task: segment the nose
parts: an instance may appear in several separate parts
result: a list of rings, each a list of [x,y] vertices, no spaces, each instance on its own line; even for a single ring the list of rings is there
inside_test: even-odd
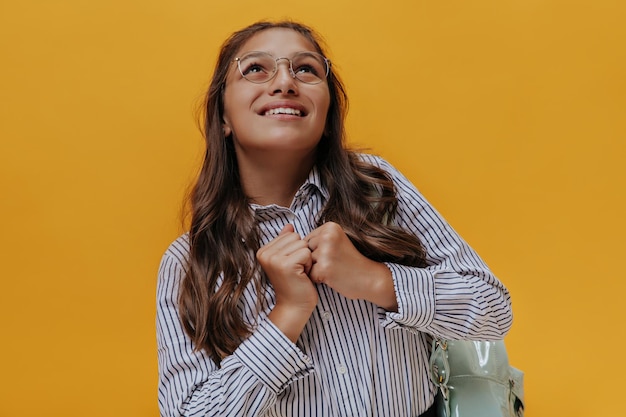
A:
[[[291,69],[290,61],[286,58],[277,58],[277,72],[275,76],[271,81],[271,86],[272,94],[277,94],[281,93],[286,94],[297,94],[297,85],[295,75]]]

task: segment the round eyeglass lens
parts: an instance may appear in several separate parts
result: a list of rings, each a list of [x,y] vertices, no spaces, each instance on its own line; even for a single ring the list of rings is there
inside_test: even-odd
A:
[[[273,77],[276,71],[276,62],[274,58],[267,53],[259,52],[252,52],[242,57],[237,59],[240,72],[245,79],[254,83],[262,83],[267,81]]]
[[[291,62],[292,68],[296,78],[305,83],[316,84],[324,80],[328,74],[328,64],[326,59],[322,55],[311,52],[300,52],[293,56]]]

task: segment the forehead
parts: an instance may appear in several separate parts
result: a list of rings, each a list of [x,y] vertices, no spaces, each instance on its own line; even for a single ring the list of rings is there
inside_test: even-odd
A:
[[[238,54],[239,55],[252,51],[261,51],[268,52],[277,57],[288,56],[300,51],[317,51],[313,43],[309,41],[306,37],[292,29],[284,28],[273,28],[262,31],[256,34],[243,44]]]

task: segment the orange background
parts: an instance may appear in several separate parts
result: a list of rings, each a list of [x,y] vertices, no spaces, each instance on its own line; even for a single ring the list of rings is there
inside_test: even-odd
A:
[[[352,103],[348,123],[351,143],[372,148],[402,170],[492,267],[513,293],[515,324],[506,340],[512,363],[526,372],[527,417],[614,415],[626,368],[623,354],[625,226],[626,86],[626,9],[622,1],[523,0],[375,1],[319,0],[315,2],[160,0],[2,0],[0,7],[0,247],[2,288],[0,292],[0,417],[11,416],[157,416],[157,376],[154,325],[155,276],[162,252],[181,231],[179,212],[184,191],[196,171],[201,143],[192,112],[208,83],[218,46],[230,32],[259,19],[291,17],[314,26],[327,38],[335,67],[344,77]]]

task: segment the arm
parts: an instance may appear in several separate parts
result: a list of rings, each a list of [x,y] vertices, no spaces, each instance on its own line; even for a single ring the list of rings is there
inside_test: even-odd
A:
[[[502,339],[512,324],[512,314],[509,293],[502,283],[497,279],[482,260],[403,175],[383,160],[377,159],[373,161],[388,172],[396,185],[398,193],[398,212],[394,221],[400,227],[415,234],[422,240],[427,252],[428,268],[416,268],[393,264],[387,264],[392,274],[398,305],[398,311],[385,313],[383,325],[391,328],[400,327],[427,332],[444,338],[463,339]]]
[[[288,384],[311,371],[312,365],[299,349],[284,336],[273,323],[263,317],[252,335],[240,345],[233,355],[226,357],[218,368],[204,352],[194,350],[190,340],[183,330],[178,312],[178,289],[184,274],[184,258],[186,251],[186,242],[179,240],[170,247],[164,256],[160,265],[157,288],[157,332],[159,375],[159,405],[162,416],[227,416],[240,415],[253,416],[261,414],[276,401],[276,397]]]

